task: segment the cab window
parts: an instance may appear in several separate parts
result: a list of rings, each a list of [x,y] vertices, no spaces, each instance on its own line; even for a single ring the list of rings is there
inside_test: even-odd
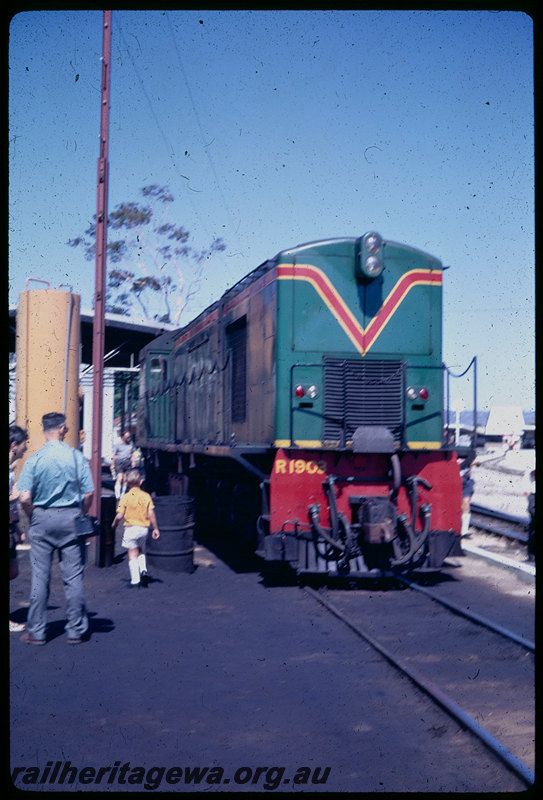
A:
[[[163,355],[152,356],[150,361],[149,378],[149,388],[150,392],[159,391],[168,381],[168,362]]]

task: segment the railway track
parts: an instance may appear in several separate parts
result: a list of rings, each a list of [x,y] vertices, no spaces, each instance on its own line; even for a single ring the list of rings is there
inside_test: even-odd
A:
[[[398,603],[397,592],[357,590],[334,592],[333,601],[325,588],[318,591],[308,586],[302,587],[306,592],[411,681],[450,716],[484,743],[491,752],[528,786],[534,784],[534,773],[529,763],[533,763],[534,713],[533,691],[534,683],[534,643],[489,620],[438,597],[432,592],[403,579],[401,583],[409,591],[402,602]],[[457,619],[453,624],[451,611]]]
[[[462,548],[465,553],[497,562],[508,568],[517,570],[535,578],[535,561],[527,559],[528,525],[527,519],[495,510],[476,504],[472,504],[470,535],[462,538]]]
[[[528,524],[525,518],[499,511],[477,504],[471,503],[471,526],[477,529],[517,542],[527,544],[528,540]]]
[[[399,581],[412,590],[420,592],[435,602],[450,610],[455,614],[465,618],[509,640],[517,643],[530,652],[535,652],[535,643],[532,641],[485,617],[440,596],[430,590],[411,581],[403,577],[398,577]]]

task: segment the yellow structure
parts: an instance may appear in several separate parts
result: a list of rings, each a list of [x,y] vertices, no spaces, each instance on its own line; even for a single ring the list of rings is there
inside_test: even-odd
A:
[[[26,429],[30,435],[26,457],[41,447],[44,442],[41,420],[44,414],[56,411],[66,415],[68,431],[65,441],[73,447],[78,447],[80,422],[79,404],[80,328],[80,297],[68,290],[46,288],[29,291],[27,282],[27,291],[20,293],[17,314],[16,339],[16,424]]]

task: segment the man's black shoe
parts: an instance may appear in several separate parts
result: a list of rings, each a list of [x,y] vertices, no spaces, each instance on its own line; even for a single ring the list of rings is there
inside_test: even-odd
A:
[[[21,637],[21,641],[26,642],[24,643],[40,646],[46,645],[46,639],[38,639],[32,636],[29,632],[24,632]]]
[[[67,643],[71,645],[77,645],[85,642],[89,640],[87,636],[82,636],[80,637],[68,637],[67,639]]]

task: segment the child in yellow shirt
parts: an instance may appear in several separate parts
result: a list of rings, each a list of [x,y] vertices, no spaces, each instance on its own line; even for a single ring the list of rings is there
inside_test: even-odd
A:
[[[149,580],[146,565],[145,547],[149,526],[152,526],[152,538],[157,539],[160,535],[154,510],[154,505],[151,495],[141,489],[143,479],[138,471],[130,470],[126,476],[128,489],[126,493],[119,500],[116,516],[111,526],[114,530],[118,523],[124,519],[124,528],[122,542],[122,547],[128,550],[128,563],[130,574],[130,587],[139,586],[147,586]]]

